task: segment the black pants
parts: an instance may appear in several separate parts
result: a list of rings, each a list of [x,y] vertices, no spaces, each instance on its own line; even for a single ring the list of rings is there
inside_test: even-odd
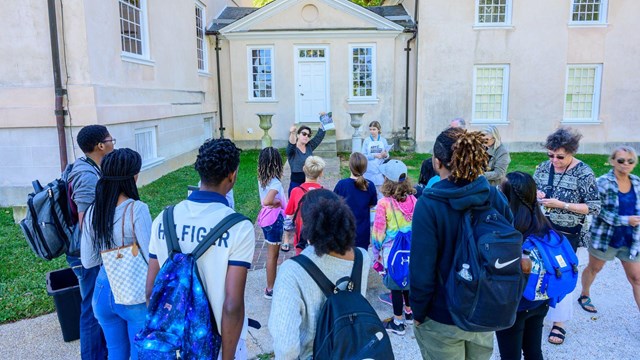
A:
[[[548,311],[549,307],[548,303],[533,309],[518,312],[514,325],[510,328],[496,332],[496,336],[498,343],[500,354],[502,360],[520,360],[524,353],[524,360],[542,360],[541,344],[542,338],[543,321]]]
[[[409,299],[409,290],[391,290],[391,294],[393,310],[395,316],[403,316],[403,299],[404,301],[404,305],[408,307],[410,306]]]

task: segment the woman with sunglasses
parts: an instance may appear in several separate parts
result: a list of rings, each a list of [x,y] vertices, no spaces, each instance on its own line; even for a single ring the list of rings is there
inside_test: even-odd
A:
[[[640,178],[632,173],[638,161],[638,156],[633,148],[626,146],[620,146],[613,151],[610,157],[610,162],[613,168],[610,172],[598,178],[597,182],[602,202],[602,208],[600,214],[594,220],[590,230],[592,239],[591,245],[589,249],[589,262],[582,275],[582,292],[578,301],[584,310],[593,313],[597,311],[590,298],[590,287],[599,271],[603,268],[605,262],[614,260],[616,257],[620,259],[628,279],[632,286],[634,298],[640,311],[640,257],[638,253],[640,249],[640,208]]]
[[[307,126],[301,126],[298,128],[293,124],[290,129],[289,138],[289,143],[286,149],[286,155],[291,171],[290,183],[288,191],[288,197],[291,198],[291,190],[305,182],[305,174],[303,171],[303,167],[307,158],[313,155],[313,150],[317,148],[323,140],[325,135],[325,131],[322,126],[318,130],[317,134],[312,138],[312,130]]]
[[[600,198],[595,176],[591,168],[583,162],[574,157],[578,149],[582,135],[576,131],[568,128],[559,128],[547,137],[545,146],[549,160],[539,164],[533,176],[538,189],[537,193],[538,203],[543,207],[543,211],[556,231],[567,237],[575,252],[579,246],[587,246],[585,237],[589,233],[584,225],[587,215],[596,216],[600,210]],[[553,327],[548,338],[548,342],[558,345],[563,344],[566,333],[563,323],[571,319],[573,311],[571,297],[567,296],[563,301],[559,302],[555,308],[551,308],[548,314],[548,320],[553,321]]]

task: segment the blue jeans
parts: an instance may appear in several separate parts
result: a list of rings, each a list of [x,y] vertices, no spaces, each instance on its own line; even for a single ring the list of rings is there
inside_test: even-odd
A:
[[[81,304],[80,327],[80,333],[81,355],[82,360],[102,360],[107,358],[105,340],[99,324],[93,313],[92,300],[96,278],[98,274],[99,270],[98,266],[88,269],[84,268],[79,257],[67,256],[67,262],[74,272],[78,280],[82,300]]]
[[[123,305],[115,303],[110,284],[104,267],[101,266],[96,282],[96,288],[93,297],[93,307],[94,313],[100,324],[104,332],[108,348],[109,360],[129,360],[127,359],[137,360],[137,350],[133,341],[136,334],[144,327],[147,310],[146,304],[144,303],[133,305]]]

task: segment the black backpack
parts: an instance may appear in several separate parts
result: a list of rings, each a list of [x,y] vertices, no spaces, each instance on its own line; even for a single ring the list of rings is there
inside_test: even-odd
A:
[[[366,299],[361,293],[361,281],[363,261],[362,253],[358,249],[354,249],[355,257],[353,269],[346,290],[339,290],[308,257],[301,255],[293,257],[292,260],[298,263],[313,279],[327,298],[320,313],[317,323],[313,349],[313,359],[378,359],[383,360],[394,359],[393,353],[389,337],[383,325],[375,311]]]
[[[26,217],[20,223],[20,227],[32,251],[39,257],[46,260],[51,260],[60,256],[69,250],[75,228],[75,223],[72,216],[72,210],[70,206],[68,193],[69,189],[67,181],[73,165],[72,163],[66,167],[60,178],[56,179],[44,186],[37,180],[31,182],[35,191],[28,195]]]
[[[522,256],[522,235],[494,208],[488,203],[484,206],[466,210],[461,220],[453,263],[445,283],[440,275],[440,281],[444,284],[449,311],[455,324],[463,330],[473,332],[483,332],[496,331],[508,328],[514,324],[518,305],[524,291],[525,279],[522,273],[520,261]]]

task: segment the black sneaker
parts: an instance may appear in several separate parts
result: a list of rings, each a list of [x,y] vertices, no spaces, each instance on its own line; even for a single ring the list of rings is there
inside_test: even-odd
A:
[[[404,315],[405,319],[405,323],[410,325],[413,324],[413,313],[411,312],[407,313],[405,310]]]
[[[384,328],[389,332],[396,333],[394,334],[401,335],[405,335],[406,332],[404,323],[396,324],[393,317],[384,320],[383,323]]]
[[[273,295],[273,289],[269,290],[265,288],[264,294],[264,298],[270,300],[271,300]]]

